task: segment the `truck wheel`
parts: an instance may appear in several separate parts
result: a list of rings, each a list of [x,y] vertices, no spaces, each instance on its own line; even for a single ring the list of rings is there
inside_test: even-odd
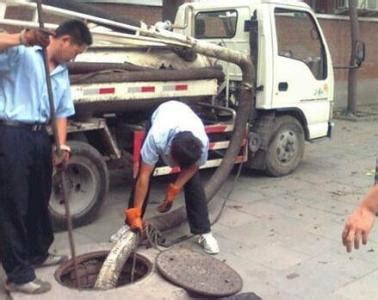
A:
[[[298,120],[290,116],[283,116],[277,118],[274,132],[266,153],[265,161],[267,174],[276,177],[285,175],[295,170],[302,159],[304,152],[304,132],[302,127]]]
[[[93,221],[96,217],[105,199],[109,184],[109,176],[106,164],[99,152],[89,144],[77,141],[70,141],[69,144],[72,150],[72,155],[69,161],[66,172],[66,178],[67,196],[69,203],[73,226],[75,227],[84,225]],[[62,197],[61,183],[58,176],[54,173],[53,180],[52,194],[50,200],[49,209],[52,220],[53,226],[55,230],[66,230],[66,225],[65,206]]]

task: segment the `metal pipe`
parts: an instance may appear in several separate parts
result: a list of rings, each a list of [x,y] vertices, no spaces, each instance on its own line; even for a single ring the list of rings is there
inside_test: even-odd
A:
[[[80,12],[77,12],[70,10],[55,7],[44,4],[44,9],[49,12],[67,17],[67,11],[70,11],[70,18],[76,18],[86,20],[93,23],[114,28],[122,29],[128,32],[137,32],[141,29],[139,22],[139,26],[125,24],[120,22],[107,19],[100,17],[92,16],[88,14]],[[35,8],[36,4],[31,2],[27,2],[18,0],[12,0],[11,2],[7,2],[7,6],[16,6],[20,5],[26,7]]]
[[[101,25],[110,29],[132,34],[136,34],[136,30],[129,29],[122,26],[121,28],[119,24],[125,24],[140,28],[142,24],[140,20],[136,20],[125,16],[119,16],[112,14],[107,11],[93,6],[89,4],[84,3],[80,3],[77,1],[67,0],[63,1],[59,0],[43,0],[43,3],[50,6],[68,10],[78,13],[83,13],[100,18],[104,20],[110,20],[118,23],[117,25],[111,24],[107,22],[103,22],[99,21],[97,24]]]

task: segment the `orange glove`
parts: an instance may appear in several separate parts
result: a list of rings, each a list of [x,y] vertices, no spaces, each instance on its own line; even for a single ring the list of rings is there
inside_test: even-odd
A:
[[[177,195],[180,193],[181,189],[177,186],[175,184],[171,183],[168,187],[165,199],[157,208],[160,213],[162,213],[166,212],[170,210]]]
[[[125,209],[125,214],[126,218],[125,223],[133,230],[137,230],[142,233],[143,231],[143,222],[141,216],[142,216],[142,212],[140,208],[128,208],[130,209]]]

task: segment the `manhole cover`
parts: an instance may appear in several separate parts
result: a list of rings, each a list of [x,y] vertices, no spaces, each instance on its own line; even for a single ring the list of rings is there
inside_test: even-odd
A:
[[[208,255],[195,252],[182,248],[174,248],[160,253],[156,260],[157,268],[165,278],[191,292],[207,296],[226,296],[233,295],[240,291],[242,287],[242,280],[238,273],[224,263]]]

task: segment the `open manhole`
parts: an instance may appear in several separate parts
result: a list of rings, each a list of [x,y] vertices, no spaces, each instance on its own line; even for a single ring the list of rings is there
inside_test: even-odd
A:
[[[99,273],[104,262],[110,251],[97,251],[78,256],[76,258],[78,269],[78,275],[80,279],[80,289],[93,289]],[[134,258],[134,254],[130,255],[124,266],[117,283],[116,287],[118,287],[130,284],[133,276],[133,283],[140,280],[149,274],[152,269],[152,263],[145,257],[137,253],[135,254],[135,266],[134,273],[131,272]],[[77,284],[73,261],[69,260],[63,264],[55,271],[55,277],[58,282],[64,286],[71,288],[77,288]]]

